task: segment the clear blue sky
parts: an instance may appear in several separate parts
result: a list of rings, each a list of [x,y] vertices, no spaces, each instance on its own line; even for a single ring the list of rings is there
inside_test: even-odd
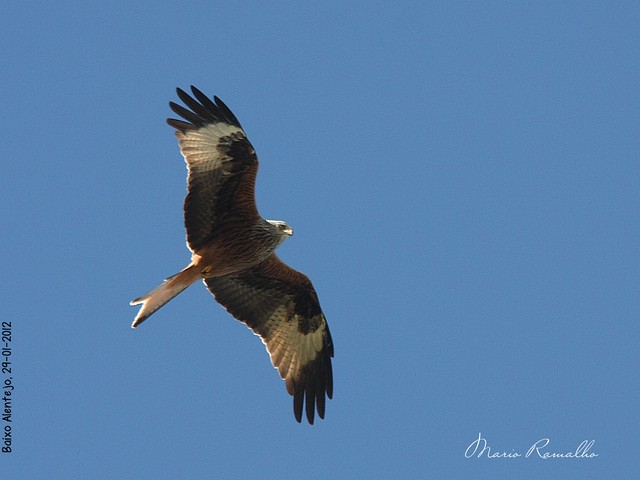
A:
[[[635,2],[259,2],[104,2],[11,2],[2,8],[2,136],[1,217],[2,285],[1,320],[12,324],[12,454],[0,454],[0,470],[5,478],[308,478],[519,478],[629,478],[637,471],[640,259],[640,92],[640,6]],[[186,170],[171,128],[165,123],[176,88],[192,85],[222,98],[240,119],[261,160],[256,196],[263,217],[287,220],[296,232],[279,250],[280,257],[312,278],[335,340],[335,394],[324,421],[299,425],[293,418],[291,402],[259,339],[222,309],[199,282],[134,331],[129,326],[138,309],[128,303],[188,263],[182,217]],[[480,432],[494,451],[525,453],[534,442],[549,437],[548,453],[573,451],[584,440],[594,440],[594,459],[465,458],[465,451]]]

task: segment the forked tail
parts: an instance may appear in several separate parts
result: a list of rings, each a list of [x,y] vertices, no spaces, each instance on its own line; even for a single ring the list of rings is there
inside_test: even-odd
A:
[[[131,305],[143,304],[141,308],[134,320],[131,328],[135,328],[143,322],[150,316],[159,309],[201,277],[200,267],[191,264],[180,272],[168,278],[160,285],[150,292],[130,302]]]

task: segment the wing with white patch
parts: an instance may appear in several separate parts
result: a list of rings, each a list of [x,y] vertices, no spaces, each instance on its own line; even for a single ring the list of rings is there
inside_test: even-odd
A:
[[[255,202],[254,189],[258,163],[256,153],[236,117],[224,103],[217,97],[212,101],[193,85],[191,89],[195,99],[178,87],[177,92],[180,98],[189,109],[170,101],[170,108],[185,120],[167,119],[168,124],[176,128],[181,152],[188,166],[188,191],[184,205],[185,224],[189,248],[195,253],[213,237],[215,228],[223,225],[225,218],[232,218],[236,221],[240,220],[253,221],[259,217]]]
[[[320,418],[324,418],[325,408],[325,397],[332,398],[333,393],[332,358],[334,353],[333,344],[328,326],[320,307],[316,293],[308,277],[285,264],[273,253],[267,260],[241,274],[204,279],[205,284],[219,302],[237,319],[244,323],[260,336],[271,357],[272,363],[286,383],[288,393],[293,396],[294,412],[297,422],[301,421],[304,404],[307,419],[312,425],[316,408]]]

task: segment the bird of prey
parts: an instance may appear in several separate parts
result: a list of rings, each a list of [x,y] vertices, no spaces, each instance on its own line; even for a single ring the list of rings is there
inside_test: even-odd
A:
[[[169,118],[167,123],[174,128],[188,169],[187,194],[184,203],[184,217],[187,245],[192,254],[190,264],[147,294],[132,301],[132,305],[143,304],[131,327],[136,328],[151,315],[198,279],[202,279],[215,298],[231,315],[248,326],[265,344],[273,364],[286,384],[287,392],[292,395],[295,419],[300,423],[304,409],[308,422],[313,425],[316,408],[320,418],[324,418],[326,397],[333,398],[332,358],[334,354],[332,338],[314,288],[308,277],[283,263],[275,253],[275,249],[294,232],[286,222],[263,219],[258,212],[255,201],[254,190],[258,161],[255,151],[236,117],[220,99],[214,96],[213,101],[192,85],[193,97],[178,87],[177,94],[187,108],[173,102],[169,104],[171,109],[185,120]]]

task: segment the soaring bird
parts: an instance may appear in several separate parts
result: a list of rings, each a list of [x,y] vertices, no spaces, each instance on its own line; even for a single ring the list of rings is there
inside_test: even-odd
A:
[[[202,279],[215,298],[231,315],[248,326],[264,343],[274,366],[286,384],[287,391],[293,398],[293,407],[296,420],[301,423],[303,408],[309,423],[313,424],[315,410],[322,419],[325,413],[325,396],[331,399],[333,393],[332,358],[334,354],[333,341],[315,290],[308,277],[283,263],[275,253],[276,248],[294,232],[285,221],[264,220],[257,211],[254,189],[258,165],[258,158],[237,118],[216,95],[212,100],[195,87],[191,86],[193,97],[178,87],[177,94],[187,108],[170,101],[170,108],[183,119],[168,118],[167,123],[176,129],[180,149],[188,168],[187,194],[184,203],[184,217],[187,245],[191,252],[191,263],[150,292],[132,301],[131,305],[142,305],[131,327],[136,328],[151,315],[198,279]]]

